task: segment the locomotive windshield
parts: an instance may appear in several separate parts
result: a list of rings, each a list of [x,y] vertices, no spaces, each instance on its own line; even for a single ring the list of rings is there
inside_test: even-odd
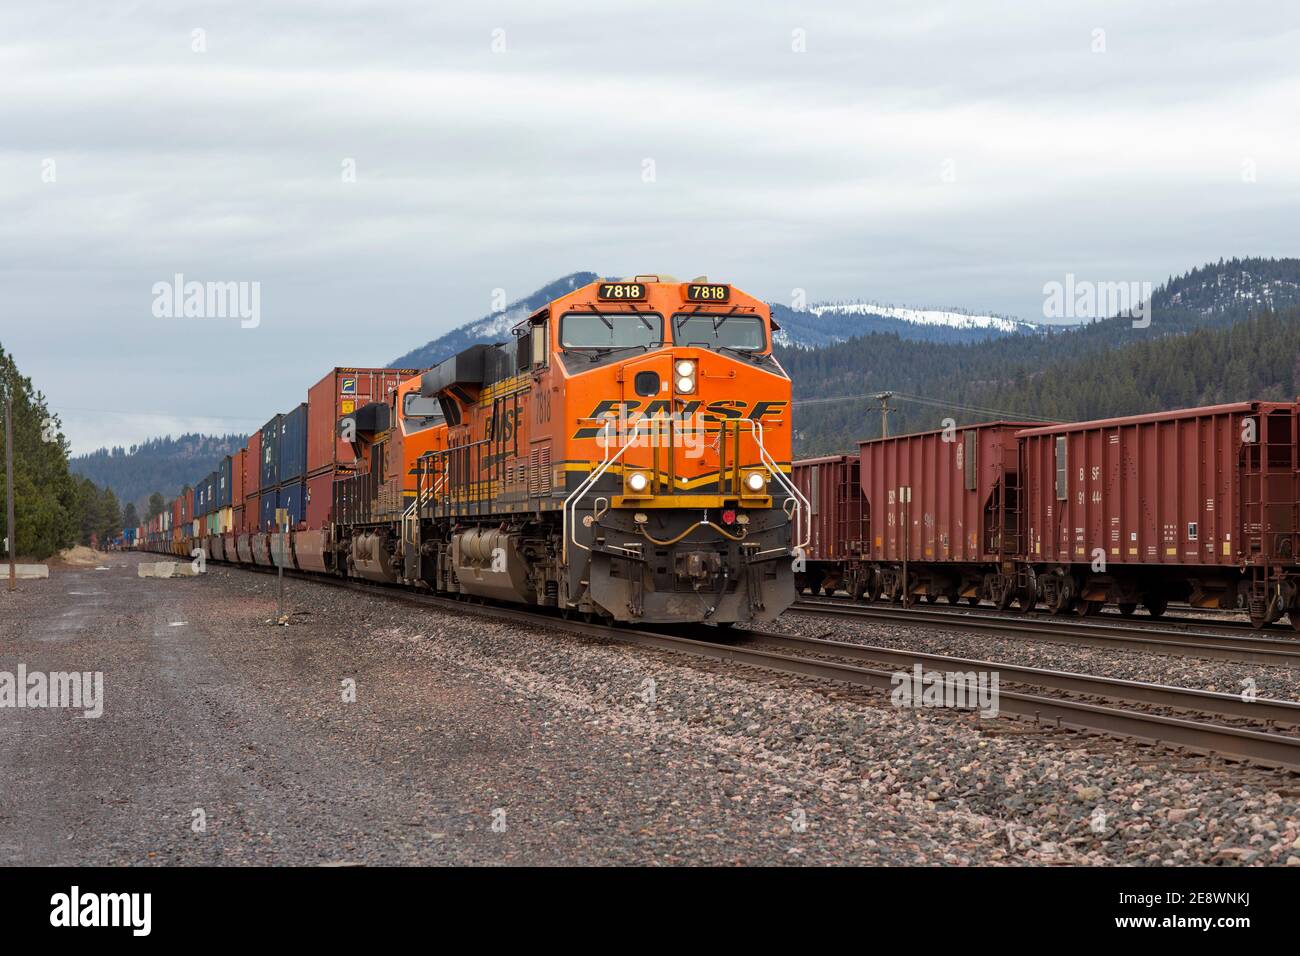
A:
[[[442,422],[443,414],[437,398],[425,397],[413,390],[405,394],[402,405],[403,431],[407,434],[429,428]]]
[[[657,347],[663,340],[663,319],[659,314],[622,312],[613,313],[577,312],[564,315],[561,320],[560,333],[560,347],[567,349],[593,349],[602,350]]]
[[[692,345],[714,349],[729,348],[744,351],[761,351],[765,346],[763,322],[757,316],[716,313],[690,313],[674,315],[674,344],[681,346]]]

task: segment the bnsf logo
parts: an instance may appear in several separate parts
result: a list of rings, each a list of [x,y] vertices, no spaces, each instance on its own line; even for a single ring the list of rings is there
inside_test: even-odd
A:
[[[591,420],[606,417],[633,419],[674,417],[681,422],[698,415],[705,424],[717,424],[725,420],[746,419],[757,421],[766,417],[778,417],[788,403],[784,401],[758,401],[751,405],[743,400],[722,400],[705,403],[698,401],[683,401],[680,411],[673,412],[671,400],[654,400],[643,408],[641,402],[636,400],[602,400],[586,417]],[[573,438],[594,438],[601,434],[602,426],[582,426],[574,433]]]

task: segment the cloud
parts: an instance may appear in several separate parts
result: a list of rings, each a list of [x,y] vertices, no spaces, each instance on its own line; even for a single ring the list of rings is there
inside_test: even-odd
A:
[[[1164,6],[1069,2],[1035,7],[1001,2],[661,5],[601,10],[567,0],[546,5],[389,3],[47,4],[0,13],[0,126],[0,337],[86,441],[141,439],[157,432],[160,415],[179,422],[224,415],[255,421],[292,406],[329,366],[380,364],[489,309],[494,288],[516,298],[568,271],[706,273],[783,302],[797,286],[818,300],[853,297],[1034,315],[1044,280],[1074,274],[1156,281],[1221,255],[1298,253],[1294,224],[1300,186],[1295,17],[1284,3]],[[263,323],[254,331],[215,321],[154,319],[149,289],[179,271],[194,279],[261,282]],[[70,410],[105,405],[139,417],[96,422]]]

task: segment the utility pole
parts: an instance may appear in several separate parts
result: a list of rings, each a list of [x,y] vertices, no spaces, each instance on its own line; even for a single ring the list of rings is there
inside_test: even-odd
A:
[[[12,592],[16,590],[16,563],[15,489],[13,460],[12,391],[10,384],[5,383],[5,418],[6,482],[7,522],[6,526],[9,564],[8,577],[8,591]]]
[[[280,552],[277,564],[278,592],[278,610],[277,623],[284,624],[284,582],[283,573],[286,556],[288,521],[288,509],[277,509],[277,518],[281,528],[280,541]]]
[[[875,400],[879,401],[880,405],[882,432],[882,437],[889,437],[888,420],[888,415],[890,411],[888,404],[894,393],[891,391],[884,391],[873,396]]]

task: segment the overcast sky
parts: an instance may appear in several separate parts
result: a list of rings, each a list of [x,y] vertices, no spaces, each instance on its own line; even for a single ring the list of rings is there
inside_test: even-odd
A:
[[[776,301],[869,298],[888,303],[990,310],[1041,319],[1044,283],[1065,277],[1156,282],[1223,255],[1300,255],[1300,10],[1294,2],[928,2],[548,3],[136,2],[25,2],[0,5],[0,338],[52,401],[77,452],[187,429],[248,431],[305,398],[306,387],[331,366],[380,364],[490,309],[496,288],[512,300],[567,272],[706,274]],[[259,282],[260,325],[244,329],[237,318],[156,317],[154,285],[181,273],[186,280]]]

